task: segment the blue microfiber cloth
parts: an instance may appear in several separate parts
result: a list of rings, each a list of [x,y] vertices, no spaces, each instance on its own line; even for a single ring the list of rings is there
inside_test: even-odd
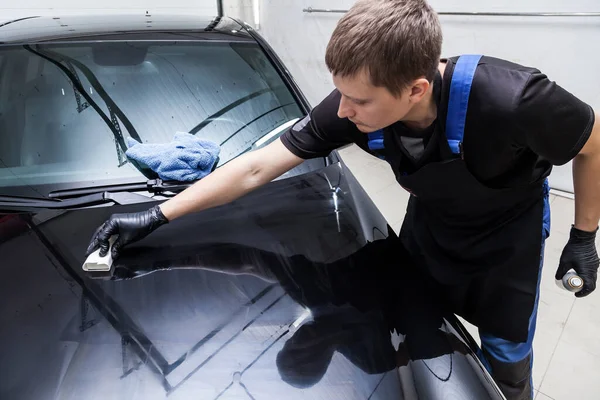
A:
[[[126,156],[147,166],[158,174],[160,178],[166,180],[191,181],[203,178],[212,171],[220,152],[220,146],[213,142],[201,139],[194,135],[177,131],[172,142],[161,144],[143,144],[131,138],[127,138],[129,148],[126,152]]]

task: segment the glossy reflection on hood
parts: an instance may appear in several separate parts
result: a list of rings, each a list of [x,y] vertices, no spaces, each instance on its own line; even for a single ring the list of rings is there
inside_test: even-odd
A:
[[[125,280],[140,278],[156,272],[155,278],[174,270],[204,270],[230,275],[247,275],[282,287],[284,294],[305,310],[287,329],[286,335],[278,340],[284,345],[276,354],[275,363],[281,379],[295,388],[307,389],[319,384],[326,375],[334,357],[341,357],[365,374],[384,377],[389,372],[426,368],[419,372],[430,380],[428,393],[434,394],[437,380],[439,390],[450,387],[461,398],[486,398],[487,394],[483,389],[475,395],[472,388],[461,388],[460,380],[475,381],[480,377],[464,373],[470,369],[467,359],[473,355],[467,344],[451,331],[444,317],[453,318],[446,311],[433,282],[412,265],[394,232],[390,230],[387,238],[369,242],[352,254],[328,263],[314,261],[301,254],[290,255],[232,243],[218,243],[187,247],[143,248],[125,251],[109,274],[96,274],[96,279]],[[403,382],[400,374],[401,387],[412,387],[409,381]],[[247,369],[240,371],[242,381]]]
[[[348,170],[340,163],[273,183],[231,204],[173,221],[138,243],[125,248],[109,273],[88,274],[81,270],[86,246],[96,227],[113,212],[131,212],[149,207],[145,204],[22,216],[29,226],[27,232],[6,238],[0,245],[4,276],[1,285],[0,365],[5,372],[0,383],[0,398],[15,399],[53,398],[202,399],[479,399],[502,398],[474,353],[475,348],[454,317],[445,310],[434,284],[411,263],[396,235]],[[36,386],[27,385],[35,375]]]

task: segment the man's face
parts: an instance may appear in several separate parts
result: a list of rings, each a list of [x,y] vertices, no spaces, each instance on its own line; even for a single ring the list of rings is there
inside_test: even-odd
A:
[[[361,132],[368,133],[384,128],[406,117],[414,105],[410,100],[411,89],[406,89],[397,97],[393,96],[386,88],[373,86],[370,82],[367,72],[363,70],[355,76],[347,77],[333,76],[333,81],[341,96],[338,112],[339,118],[347,118],[354,123]]]

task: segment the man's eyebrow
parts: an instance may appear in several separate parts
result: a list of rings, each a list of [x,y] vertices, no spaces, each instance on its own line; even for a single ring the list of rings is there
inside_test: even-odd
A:
[[[358,102],[366,102],[370,100],[368,99],[361,99],[349,96],[342,93],[343,96],[353,101]]]

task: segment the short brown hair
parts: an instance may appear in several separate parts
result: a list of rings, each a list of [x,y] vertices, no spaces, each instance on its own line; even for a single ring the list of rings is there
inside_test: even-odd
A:
[[[333,33],[326,50],[326,64],[330,72],[343,77],[352,76],[365,68],[369,74],[373,85],[386,87],[396,97],[410,82],[423,76],[430,81],[434,79],[440,59],[442,43],[442,31],[437,14],[425,0],[358,0],[352,8],[342,17]]]

